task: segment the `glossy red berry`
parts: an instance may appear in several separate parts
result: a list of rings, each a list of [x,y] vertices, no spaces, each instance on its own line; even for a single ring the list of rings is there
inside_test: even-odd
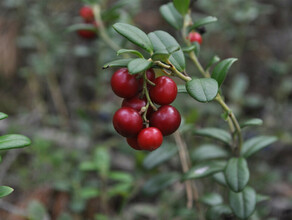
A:
[[[192,42],[198,42],[200,45],[202,42],[202,36],[197,32],[190,32],[188,36],[189,41]]]
[[[79,37],[80,35],[82,38],[89,39],[94,39],[96,37],[96,33],[94,31],[90,30],[78,30]]]
[[[175,99],[177,95],[177,86],[175,82],[169,77],[165,76],[160,76],[154,80],[155,86],[151,86],[150,90],[149,91],[150,97],[152,101],[160,105],[166,105],[172,103]]]
[[[143,129],[143,120],[142,118],[137,111],[131,108],[125,107],[123,107],[116,111],[114,115],[113,120],[113,125],[116,131],[121,135],[125,137],[133,137],[137,136],[139,132]]]
[[[163,136],[160,130],[154,127],[144,128],[138,135],[138,139],[137,137],[138,142],[138,146],[139,144],[141,150],[153,151],[154,150],[161,146],[161,145],[163,141]]]
[[[165,106],[161,106],[156,112],[152,113],[151,117],[150,118],[150,126],[158,128],[162,133],[165,136],[169,135],[176,131],[180,125],[181,121],[181,117],[180,114],[176,108],[170,105],[163,105]]]
[[[136,150],[141,150],[141,149],[138,143],[137,138],[138,137],[133,137],[135,138],[127,138],[127,142],[129,145],[131,147]]]
[[[83,21],[90,22],[94,21],[94,14],[92,8],[87,6],[83,6],[80,10],[80,16],[85,20]]]
[[[146,75],[148,79],[152,82],[154,82],[155,78],[155,73],[153,69],[149,69],[146,71]],[[143,77],[139,79],[139,82],[140,90],[143,88]],[[148,83],[148,89],[150,85]]]
[[[136,96],[130,99],[124,99],[122,103],[122,107],[129,107],[134,109],[139,112],[140,112],[142,107],[146,106],[147,103],[145,99],[140,99],[139,96]]]
[[[137,95],[139,91],[139,80],[135,78],[135,76],[129,74],[128,70],[125,68],[121,68],[114,73],[111,79],[111,85],[112,89],[117,96],[124,98],[131,98]]]

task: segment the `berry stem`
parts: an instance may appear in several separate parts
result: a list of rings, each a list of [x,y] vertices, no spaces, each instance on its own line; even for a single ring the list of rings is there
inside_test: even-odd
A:
[[[148,120],[146,116],[148,111],[149,106],[150,106],[156,111],[157,111],[157,107],[155,106],[151,100],[147,86],[147,83],[151,84],[150,83],[150,81],[152,86],[152,84],[156,85],[154,83],[149,80],[148,80],[147,76],[146,71],[144,71],[143,76],[143,92],[145,95],[147,100],[147,104],[146,104],[144,113],[143,114],[143,118],[144,120],[147,124],[148,127]]]

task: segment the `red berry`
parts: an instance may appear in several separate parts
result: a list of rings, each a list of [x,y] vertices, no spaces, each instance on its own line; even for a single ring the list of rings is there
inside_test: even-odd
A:
[[[130,99],[124,99],[122,103],[122,107],[129,107],[134,109],[139,112],[140,112],[141,108],[145,106],[146,106],[147,103],[145,99],[140,99],[139,96],[136,96]]]
[[[92,8],[87,6],[83,6],[80,10],[80,16],[85,20],[83,21],[90,22],[94,21],[94,14]]]
[[[181,121],[181,117],[180,114],[177,109],[170,105],[163,105],[165,106],[161,106],[156,112],[152,113],[151,117],[150,118],[150,126],[155,127],[157,127],[162,133],[165,136],[169,135],[176,131],[180,125]]]
[[[146,75],[148,79],[152,82],[154,82],[155,78],[155,73],[153,69],[149,69],[146,71]],[[143,78],[142,76],[139,80],[140,91],[143,87]],[[149,85],[148,83],[148,87],[149,89]]]
[[[166,105],[172,103],[175,99],[177,95],[177,86],[175,82],[170,78],[166,76],[160,76],[154,80],[155,86],[151,86],[149,92],[151,100],[156,103],[162,105]]]
[[[190,32],[188,36],[189,41],[192,42],[198,42],[200,45],[202,42],[202,36],[197,32]]]
[[[143,129],[143,120],[141,116],[140,116],[138,112],[131,108],[125,107],[123,107],[116,111],[114,115],[113,120],[113,125],[116,131],[121,135],[125,137],[133,137],[137,136],[139,132]]]
[[[154,127],[150,127],[142,130],[138,135],[138,145],[139,145],[141,150],[153,151],[153,150],[157,149],[161,145],[163,141],[163,137],[161,131],[158,129]]]
[[[111,85],[112,89],[117,96],[124,98],[131,98],[138,94],[139,90],[139,83],[138,79],[135,78],[135,76],[129,74],[128,70],[125,68],[121,68],[114,73],[111,79]]]
[[[94,31],[90,30],[78,30],[78,34],[82,37],[86,39],[94,39],[96,37],[96,33]]]
[[[127,142],[129,145],[131,147],[136,150],[141,150],[140,146],[139,145],[136,137],[134,138],[127,138]]]

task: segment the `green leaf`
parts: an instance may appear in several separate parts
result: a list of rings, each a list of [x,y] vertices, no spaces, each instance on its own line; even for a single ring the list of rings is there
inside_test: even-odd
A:
[[[250,119],[240,124],[241,129],[242,128],[250,126],[261,126],[263,124],[263,120],[258,118],[253,118],[255,119]]]
[[[81,24],[75,24],[70,26],[65,30],[68,32],[73,32],[81,30],[88,30],[93,32],[97,32],[97,27],[95,25],[91,24],[79,23]]]
[[[153,195],[156,194],[179,180],[180,178],[180,174],[174,172],[172,173],[162,173],[155,176],[148,180],[143,187],[143,192],[149,195]]]
[[[212,101],[216,96],[218,92],[218,84],[216,81],[216,80],[209,78],[202,78],[200,79],[192,79],[192,80],[187,82],[186,84],[186,88],[191,97],[192,97],[198,101],[203,103]]]
[[[230,144],[232,139],[230,133],[222,129],[214,128],[201,128],[203,129],[198,129],[194,132],[196,135],[208,137],[213,138],[217,140],[221,141],[227,144]]]
[[[104,177],[109,175],[108,174],[110,169],[111,159],[110,154],[108,148],[102,146],[98,146],[95,150],[93,157],[93,161],[92,161],[95,165],[96,166],[96,170],[99,171],[99,174]]]
[[[135,59],[131,58],[128,58],[126,59],[120,59],[116,60],[106,63],[103,67],[103,69],[106,69],[112,67],[127,67],[129,62]]]
[[[182,48],[183,52],[187,52],[188,53],[194,51],[195,51],[196,47],[196,44],[193,44],[190,46]]]
[[[194,179],[202,178],[218,172],[223,171],[226,165],[226,162],[224,161],[209,161],[211,162],[206,162],[195,166],[191,168],[188,172],[184,174],[182,178],[183,180]]]
[[[229,155],[227,151],[215,145],[207,144],[205,145],[200,146],[193,151],[191,152],[191,156],[192,160],[197,161],[209,160],[214,159],[225,158]]]
[[[183,26],[183,18],[179,12],[176,9],[173,4],[174,3],[167,3],[169,4],[162,5],[160,8],[160,12],[164,19],[172,26],[178,30],[180,30]]]
[[[163,145],[156,150],[152,152],[145,158],[143,162],[143,166],[147,169],[151,169],[157,166],[170,159],[175,155],[177,154],[178,150],[176,146],[172,144],[165,142]]]
[[[247,163],[245,159],[243,158],[230,158],[228,162],[224,172],[226,181],[230,189],[235,192],[239,192],[243,190],[246,186],[248,182],[249,178],[249,171]]]
[[[9,116],[7,114],[0,112],[0,120],[7,118]]]
[[[223,219],[222,216],[223,215],[231,215],[232,213],[232,211],[229,206],[223,204],[221,205],[214,206],[208,209],[206,215],[207,220],[216,220]]]
[[[48,214],[43,204],[36,200],[32,200],[29,204],[27,208],[28,218],[28,219],[33,220],[49,219],[48,218]]]
[[[273,136],[261,136],[257,137],[250,139],[244,143],[242,148],[241,155],[246,158],[250,157],[251,156],[260,150],[264,148],[277,141],[277,137]]]
[[[154,48],[154,52],[162,53],[166,54],[167,53],[171,54],[169,58],[170,62],[180,71],[183,71],[185,68],[185,58],[183,53],[181,49],[177,50],[179,51],[173,52],[178,46],[180,49],[180,46],[176,40],[176,39],[166,32],[164,31],[159,31],[161,30],[153,32],[152,32],[148,34],[149,37],[152,43]]]
[[[203,18],[196,21],[189,29],[189,31],[193,30],[197,28],[208,24],[213,23],[217,21],[217,18],[212,16],[208,16],[208,17]]]
[[[0,186],[0,198],[4,197],[12,193],[14,190],[13,188],[6,186]]]
[[[187,93],[187,91],[185,85],[177,85],[178,93]]]
[[[209,206],[215,206],[223,203],[223,199],[221,195],[217,193],[208,193],[206,194],[199,199],[199,201]]]
[[[126,49],[121,49],[118,51],[117,52],[118,57],[120,54],[129,53],[133,54],[141,58],[145,58],[144,57],[140,52],[136,50]]]
[[[173,3],[178,12],[180,12],[183,16],[187,14],[189,9],[190,1],[191,0],[173,0]]]
[[[237,193],[230,191],[229,194],[229,203],[231,208],[236,216],[241,219],[246,219],[250,216],[251,216],[255,209],[256,203],[256,193],[254,189],[250,187],[246,187],[242,192],[238,193]]]
[[[135,74],[140,73],[152,67],[153,62],[147,60],[142,58],[138,58],[133,60],[128,63],[128,70],[130,74]]]
[[[99,196],[100,192],[98,188],[94,187],[82,187],[80,192],[80,196],[84,199],[88,199],[93,198]]]
[[[213,178],[215,181],[223,186],[227,186],[226,180],[223,172],[217,172],[219,173],[215,173],[213,176]]]
[[[258,203],[268,200],[270,200],[270,197],[266,195],[258,194],[256,194],[256,203]]]
[[[206,67],[207,70],[210,69],[211,66],[220,61],[220,60],[219,56],[215,55],[214,55]]]
[[[232,65],[238,59],[234,58],[228,58],[230,59],[226,59],[217,64],[214,69],[211,77],[217,81],[218,82],[218,86],[220,87],[224,81],[229,70]]]
[[[132,174],[124,172],[114,171],[112,172],[110,172],[108,178],[112,180],[119,181],[117,182],[129,183],[133,183],[134,180]]]
[[[113,25],[113,28],[120,34],[126,38],[133,43],[151,53],[153,52],[153,48],[152,44],[149,39],[147,35],[143,31],[136,27],[135,26],[124,23],[117,23]]]
[[[31,143],[30,139],[22,135],[14,134],[8,134],[10,135],[5,135],[0,137],[0,150],[5,150],[18,148],[22,148],[27,146],[31,144]]]

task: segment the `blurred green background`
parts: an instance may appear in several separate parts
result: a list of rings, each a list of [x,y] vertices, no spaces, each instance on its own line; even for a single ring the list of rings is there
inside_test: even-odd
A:
[[[66,31],[70,25],[81,23],[78,10],[85,4],[79,0],[0,0],[0,111],[9,114],[9,119],[0,122],[0,133],[20,133],[32,138],[33,145],[24,150],[14,150],[3,154],[3,160],[0,166],[0,182],[15,189],[14,193],[0,202],[0,219],[14,220],[31,219],[35,220],[50,219],[62,220],[97,219],[194,219],[195,211],[186,209],[185,189],[183,183],[176,183],[160,192],[159,186],[152,195],[150,190],[145,190],[145,182],[155,175],[170,171],[182,171],[177,155],[167,162],[152,169],[148,167],[144,160],[148,153],[136,152],[128,147],[124,139],[115,133],[111,123],[112,116],[122,101],[114,95],[110,88],[109,80],[114,69],[102,70],[103,64],[116,58],[116,53],[98,37],[94,40],[81,39],[75,32]],[[204,65],[215,53],[221,58],[236,57],[240,60],[233,66],[223,88],[226,100],[241,120],[258,117],[264,120],[264,127],[246,130],[244,134],[246,138],[260,134],[277,135],[280,140],[251,159],[250,166],[252,173],[251,183],[255,189],[264,194],[269,195],[271,199],[260,204],[258,213],[250,219],[292,219],[292,135],[292,25],[292,0],[225,0],[217,1],[199,0],[192,6],[195,18],[209,15],[216,16],[219,21],[207,27],[207,31],[203,36],[200,59]],[[159,13],[159,7],[170,1],[162,0],[108,0],[104,6],[103,17],[110,36],[117,42],[124,45],[123,39],[113,32],[111,25],[117,21],[134,23],[146,32],[162,29],[178,37],[178,35],[163,19]],[[197,128],[208,126],[226,128],[224,120],[220,118],[221,110],[217,103],[201,104],[181,93],[174,104],[183,115],[185,124]],[[202,143],[202,139],[185,132],[184,136],[191,152]],[[214,186],[204,179],[197,182],[199,190],[209,192]],[[187,68],[188,73],[194,76],[198,73],[190,63]],[[173,145],[174,139],[170,136],[165,142]]]

